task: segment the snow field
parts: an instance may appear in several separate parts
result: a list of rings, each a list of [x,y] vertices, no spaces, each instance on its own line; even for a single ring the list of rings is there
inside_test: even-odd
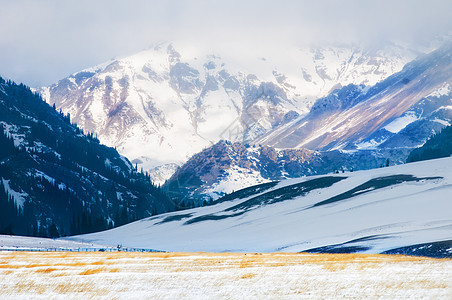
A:
[[[70,249],[76,251],[79,249],[93,249],[91,250],[101,249],[116,248],[115,246],[111,246],[80,242],[60,239],[56,239],[33,237],[18,236],[4,235],[0,235],[0,250],[27,251],[45,251],[49,249],[62,250],[66,250]]]
[[[447,299],[452,293],[452,260],[401,256],[350,254],[287,254],[178,253],[70,253],[66,252],[50,253],[0,252],[0,298],[29,299],[71,299],[75,298],[140,299],[272,299],[307,298],[311,299],[340,298],[404,299],[409,298],[422,298]]]
[[[361,251],[369,253],[379,253],[396,248],[418,244],[450,240],[452,236],[451,198],[452,192],[452,158],[439,159],[371,170],[351,172],[338,175],[346,178],[328,187],[315,189],[305,195],[272,204],[263,204],[236,210],[232,208],[249,200],[258,195],[252,195],[247,198],[227,201],[210,206],[158,215],[106,231],[84,235],[64,238],[64,239],[107,245],[122,245],[126,247],[155,249],[164,251],[255,252],[300,252],[315,248],[339,244],[364,247]],[[368,188],[336,202],[315,207],[316,204],[351,191],[369,181],[403,174],[421,178],[429,177],[438,179],[423,179],[395,184],[382,188]],[[282,181],[266,192],[308,181],[326,176],[314,176]]]

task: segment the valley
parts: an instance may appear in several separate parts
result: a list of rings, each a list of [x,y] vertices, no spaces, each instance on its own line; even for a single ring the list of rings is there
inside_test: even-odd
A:
[[[232,193],[204,207],[168,213],[146,218],[112,230],[67,238],[70,240],[109,245],[121,244],[128,247],[147,248],[170,251],[249,252],[291,252],[310,251],[379,253],[413,245],[443,243],[431,256],[450,257],[452,253],[451,231],[452,227],[451,205],[452,157],[390,167],[326,175],[320,175],[263,184]]]
[[[153,1],[139,0],[45,1],[1,1],[0,15],[0,299],[418,299],[450,299],[452,294],[452,12],[452,1],[345,1],[325,0],[269,1],[249,0],[211,1],[199,0]]]

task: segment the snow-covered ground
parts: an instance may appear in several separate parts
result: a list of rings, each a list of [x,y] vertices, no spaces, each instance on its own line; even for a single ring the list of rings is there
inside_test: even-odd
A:
[[[251,170],[234,166],[225,172],[226,175],[217,182],[211,185],[211,187],[206,190],[205,194],[210,196],[211,198],[215,200],[219,199],[221,195],[228,194],[241,189],[270,181],[262,176],[260,172],[256,170]]]
[[[134,253],[44,253],[0,252],[0,299],[7,299],[190,299],[336,299],[343,298],[388,299],[449,299],[452,291],[452,260],[446,260],[401,256],[342,254],[239,254],[169,253],[152,254]]]
[[[92,250],[115,248],[115,247],[90,243],[86,243],[80,242],[61,239],[38,238],[34,237],[15,236],[5,235],[0,235],[0,250],[18,250],[22,251],[26,250],[39,251],[51,249],[54,250],[74,250],[83,249],[86,251],[87,249]]]
[[[204,251],[221,252],[225,251],[246,252],[298,252],[328,246],[337,249],[345,248],[368,253],[378,253],[396,248],[423,243],[452,240],[452,157],[372,170],[310,177],[281,181],[275,186],[252,193],[241,199],[237,198],[210,206],[160,215],[145,219],[107,231],[74,237],[70,240],[111,245],[121,244],[128,247],[149,248],[170,251]]]

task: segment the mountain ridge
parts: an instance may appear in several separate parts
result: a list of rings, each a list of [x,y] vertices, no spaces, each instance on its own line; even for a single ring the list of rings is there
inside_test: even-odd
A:
[[[126,223],[131,220],[174,209],[168,198],[155,186],[151,183],[148,175],[137,172],[126,158],[118,154],[116,150],[100,144],[98,139],[91,133],[86,135],[76,126],[72,124],[69,115],[57,111],[42,100],[38,94],[33,93],[25,85],[7,81],[0,77],[0,159],[0,229],[1,233],[52,237],[104,229]]]
[[[341,173],[382,167],[397,164],[403,164],[411,151],[411,148],[351,151],[316,151],[305,149],[280,149],[268,146],[233,143],[226,141],[220,141],[214,145],[194,155],[171,176],[162,187],[171,196],[180,201],[184,202],[184,207],[189,207],[194,204],[198,206],[205,202],[209,202],[234,191],[251,186],[272,181],[316,175],[334,173]]]
[[[289,122],[301,115],[306,114],[313,101],[331,90],[351,83],[371,85],[397,71],[415,56],[414,51],[393,45],[387,45],[373,51],[355,46],[349,47],[344,46],[294,49],[285,49],[287,57],[272,53],[260,55],[255,54],[254,59],[247,57],[241,61],[227,55],[217,55],[198,49],[190,50],[183,47],[179,49],[171,43],[165,43],[143,52],[74,74],[54,85],[39,90],[50,104],[55,103],[57,108],[71,114],[73,120],[86,131],[95,132],[103,143],[116,147],[118,151],[146,170],[165,164],[182,164],[192,155],[222,139],[243,142],[255,139],[278,125]]]
[[[372,87],[366,88],[359,86],[351,85],[335,91],[330,95],[315,102],[310,113],[298,119],[287,125],[282,125],[266,135],[255,140],[254,142],[281,148],[296,148],[303,147],[314,150],[349,149],[356,149],[358,144],[366,143],[366,138],[389,125],[398,118],[424,100],[434,103],[435,94],[452,84],[452,59],[450,54],[452,47],[450,41],[438,49],[409,63],[399,72],[378,83]],[[447,123],[451,121],[450,113],[443,122]],[[443,95],[451,97],[450,89]],[[438,105],[437,109],[449,107]],[[383,144],[388,138],[378,143]],[[430,133],[424,139],[428,138]]]
[[[452,123],[452,73],[451,44],[446,44],[441,48],[406,65],[404,69],[371,87],[351,84],[334,91],[326,97],[317,100],[307,115],[296,116],[248,144],[232,143],[217,144],[193,156],[169,179],[165,186],[173,194],[188,194],[196,198],[216,198],[233,190],[233,186],[244,187],[273,180],[318,174],[324,174],[339,170],[357,170],[373,168],[390,164],[401,164],[405,162],[412,149],[421,146],[432,134],[437,133],[444,127]],[[235,156],[241,157],[238,161]]]

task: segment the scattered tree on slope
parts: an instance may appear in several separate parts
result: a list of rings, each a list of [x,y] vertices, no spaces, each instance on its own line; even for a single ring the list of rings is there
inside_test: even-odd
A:
[[[432,159],[446,157],[450,156],[452,153],[452,126],[448,126],[443,129],[440,133],[434,135],[421,147],[413,150],[408,157],[407,162],[412,162]]]

